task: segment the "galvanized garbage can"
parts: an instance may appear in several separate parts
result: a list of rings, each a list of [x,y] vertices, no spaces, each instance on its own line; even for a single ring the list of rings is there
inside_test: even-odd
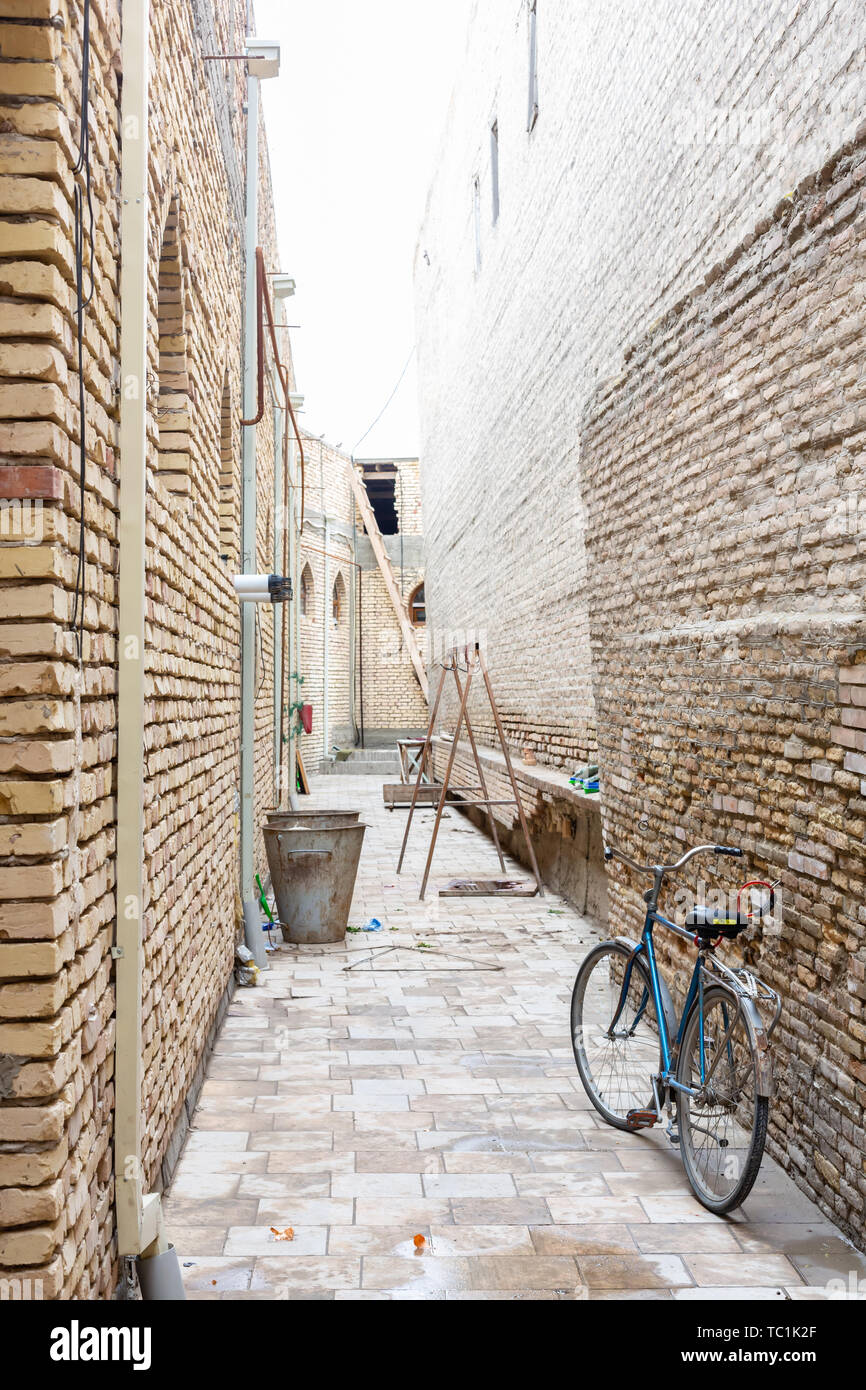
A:
[[[284,940],[294,944],[320,944],[344,940],[366,825],[344,819],[341,823],[313,824],[291,828],[270,824],[263,831],[271,878]],[[336,823],[336,815],[326,819]]]
[[[267,811],[265,814],[268,827],[279,827],[284,829],[310,827],[328,828],[333,824],[342,824],[357,823],[361,812],[356,810],[318,809],[316,810],[288,811]]]

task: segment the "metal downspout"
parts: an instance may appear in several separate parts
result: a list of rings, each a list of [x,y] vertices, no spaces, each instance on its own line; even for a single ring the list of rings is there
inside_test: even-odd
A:
[[[329,760],[331,749],[329,730],[329,645],[330,614],[331,602],[330,579],[330,561],[328,553],[330,541],[330,522],[326,515],[324,521],[324,546],[325,550],[324,567],[323,600],[324,626],[323,663],[323,757]]]
[[[115,973],[116,1008],[114,1141],[118,1254],[138,1257],[144,1298],[184,1299],[177,1258],[169,1248],[163,1226],[160,1195],[144,1193],[142,1094],[142,977],[144,738],[145,538],[147,407],[146,391],[148,294],[148,108],[149,0],[124,0],[122,33],[121,160],[120,370],[121,382],[119,429],[120,476],[118,606],[118,730]]]
[[[272,573],[283,574],[283,537],[288,518],[283,515],[283,436],[288,424],[286,413],[276,404],[277,392],[272,383],[272,392],[275,402],[273,409],[274,492],[274,517]],[[282,751],[280,744],[280,712],[283,699],[282,681],[283,651],[283,636],[282,613],[275,604],[272,608],[273,622],[273,677],[274,765],[276,805],[281,806],[283,789],[281,785]],[[286,574],[291,578],[291,569],[287,567]],[[290,651],[290,636],[287,644]]]
[[[240,780],[240,887],[244,915],[246,944],[254,953],[257,963],[266,963],[258,921],[259,914],[254,887],[254,805],[255,675],[256,648],[255,643],[256,604],[242,604]],[[256,413],[257,385],[257,301],[256,248],[258,240],[258,157],[259,79],[248,72],[247,85],[245,263],[245,291],[243,345],[243,419],[255,418]],[[242,428],[242,482],[241,569],[244,574],[256,573],[256,425]]]
[[[293,548],[291,568],[295,598],[290,619],[290,627],[292,634],[292,647],[289,660],[289,676],[290,682],[289,701],[290,705],[303,699],[303,687],[293,679],[295,675],[303,676],[300,637],[300,608],[301,556],[302,533],[299,516],[296,511],[299,482],[298,457],[295,438],[293,434],[290,440],[290,464],[292,484],[290,507],[290,544]],[[298,740],[290,734],[289,770],[291,805],[296,806]],[[296,392],[290,398],[296,414],[303,408],[304,396]]]
[[[360,741],[360,734],[356,720],[356,652],[357,630],[357,574],[356,531],[355,514],[353,510],[352,559],[354,565],[349,592],[349,642],[348,665],[349,693],[349,707],[353,744],[356,748]]]

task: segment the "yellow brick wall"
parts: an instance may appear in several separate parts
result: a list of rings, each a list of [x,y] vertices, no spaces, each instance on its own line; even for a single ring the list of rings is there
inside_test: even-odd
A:
[[[299,740],[306,768],[312,773],[337,741],[345,745],[347,731],[360,726],[362,714],[366,730],[401,730],[426,727],[427,709],[409,657],[404,648],[399,623],[379,568],[369,556],[359,567],[354,562],[353,540],[366,544],[363,523],[356,509],[348,474],[352,460],[317,437],[305,436],[306,470],[306,524],[301,546],[301,570],[307,569],[310,581],[308,611],[300,615],[300,671],[304,678],[296,698],[313,706],[313,731]],[[395,502],[404,536],[420,539],[422,530],[419,467],[417,460],[396,460]],[[402,580],[406,601],[424,576],[421,567],[394,565],[398,589]],[[333,588],[339,574],[346,592],[340,619],[335,624],[332,610]],[[353,585],[355,612],[355,661],[354,702],[350,699],[352,630],[351,605]],[[328,627],[328,730],[324,730],[325,623]],[[418,636],[423,655],[426,631],[420,627]],[[328,538],[325,544],[325,517],[328,521]]]
[[[85,311],[86,450],[84,643],[80,668],[71,624],[78,544],[78,406],[72,204],[78,140],[82,10],[80,0],[0,0],[0,293],[6,300],[0,320],[0,979],[0,1286],[17,1279],[34,1297],[110,1297],[118,1273],[113,1213],[112,1090],[114,1006],[110,949],[114,926],[117,521],[124,467],[116,451],[119,404],[119,2],[94,0],[91,12],[90,132],[95,222],[93,299]],[[146,1184],[158,1186],[162,1162],[231,970],[236,928],[240,690],[239,613],[226,560],[239,523],[241,326],[243,259],[243,68],[229,63],[218,75],[206,71],[192,5],[152,4],[148,432],[143,1031]],[[256,811],[274,803],[273,611],[262,607],[256,707]],[[274,569],[274,434],[270,402],[258,431],[258,568]],[[217,47],[235,53],[243,40],[243,0],[214,0],[210,18]],[[260,165],[261,236],[269,271],[279,269],[265,148]]]

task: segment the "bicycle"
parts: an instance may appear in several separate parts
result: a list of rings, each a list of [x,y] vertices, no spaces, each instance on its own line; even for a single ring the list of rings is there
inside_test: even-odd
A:
[[[763,1155],[773,1081],[769,1042],[781,1012],[781,997],[745,968],[731,969],[714,956],[721,940],[731,940],[758,918],[773,912],[777,883],[752,880],[739,890],[734,914],[697,904],[679,926],[658,911],[659,894],[666,875],[678,871],[695,856],[704,853],[742,857],[741,849],[719,845],[702,845],[688,851],[674,864],[641,865],[617,848],[605,847],[605,860],[618,859],[638,873],[653,875],[653,886],[642,895],[648,907],[640,939],[614,937],[592,948],[578,970],[571,1002],[572,1041],[578,1070],[590,1100],[606,1122],[622,1130],[635,1131],[657,1125],[667,1110],[669,1139],[679,1146],[689,1183],[701,1204],[716,1214],[727,1214],[742,1203],[754,1184]],[[698,955],[679,1021],[667,986],[658,969],[652,936],[657,923],[698,947]],[[741,894],[756,889],[767,890],[754,910],[741,911]],[[773,1008],[773,1018],[767,1024],[761,1010]]]

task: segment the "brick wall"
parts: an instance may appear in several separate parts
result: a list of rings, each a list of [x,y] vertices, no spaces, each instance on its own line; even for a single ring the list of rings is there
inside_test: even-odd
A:
[[[365,728],[373,731],[425,729],[428,718],[428,710],[403,642],[401,629],[383,577],[368,546],[362,543],[358,552],[362,567],[363,601],[363,671]],[[407,605],[416,589],[425,582],[420,470],[418,459],[368,460],[377,463],[392,462],[395,469],[395,506],[398,514],[399,534],[382,537],[392,565],[397,585]],[[427,637],[425,627],[421,624],[415,632],[423,659],[426,655]]]
[[[429,713],[404,645],[400,625],[381,573],[376,566],[362,570],[363,600],[363,691],[365,728],[375,731],[425,729]],[[424,579],[424,569],[406,567],[403,571],[404,595],[407,601],[415,589]],[[426,643],[424,629],[418,627],[417,636],[423,658]],[[401,576],[398,564],[394,569],[399,587]]]
[[[31,523],[5,507],[1,549],[0,716],[3,725],[0,846],[0,1279],[29,1280],[46,1297],[109,1297],[117,1275],[113,1213],[112,1090],[114,1007],[110,950],[114,917],[117,517],[123,501],[123,462],[116,454],[119,397],[118,322],[119,4],[94,0],[91,13],[91,152],[95,217],[93,298],[85,313],[86,450],[84,639],[80,666],[71,626],[80,516],[72,201],[78,140],[82,10],[77,0],[0,0],[0,210],[4,218],[0,285],[0,498],[40,500],[44,509]],[[225,554],[237,545],[243,230],[243,75],[239,65],[208,73],[201,59],[204,38],[231,53],[243,42],[242,0],[196,0],[177,6],[158,0],[152,7],[149,313],[143,1032],[146,1184],[159,1185],[160,1169],[230,974],[236,930],[240,622]],[[255,782],[261,805],[274,803],[272,614],[262,611]],[[259,568],[273,568],[273,428],[269,410],[258,432]],[[261,236],[269,268],[278,268],[265,150],[261,170]]]
[[[582,468],[589,523],[590,611],[607,835],[641,860],[678,857],[684,845],[720,840],[745,849],[750,877],[782,878],[782,910],[737,951],[783,996],[784,1009],[776,1037],[777,1096],[771,1108],[771,1148],[802,1185],[853,1236],[865,1236],[866,914],[866,607],[866,517],[866,386],[862,380],[866,127],[860,141],[808,178],[630,352],[623,373],[596,391],[582,437]],[[611,883],[612,924],[636,930],[643,918],[638,883],[617,872]],[[693,952],[669,951],[682,990]],[[744,881],[742,869],[712,879],[713,888]],[[691,888],[708,876],[705,862],[687,880]]]
[[[380,734],[426,727],[427,708],[403,642],[398,619],[355,506],[347,470],[353,465],[350,458],[318,438],[305,435],[306,473],[306,522],[301,544],[301,572],[306,571],[306,612],[299,613],[302,685],[296,698],[313,705],[313,731],[299,740],[307,771],[314,771],[335,744],[353,747],[363,717],[365,731]],[[384,537],[399,587],[407,600],[423,580],[420,478],[418,460],[393,460],[396,471],[395,500],[401,533]],[[325,628],[327,623],[328,731],[324,730]],[[338,620],[333,613],[334,584],[341,582],[343,598]],[[353,628],[355,652],[354,702],[350,698]],[[418,629],[423,651],[424,630]]]
[[[572,768],[596,748],[586,597],[585,524],[579,477],[579,418],[585,399],[631,341],[749,232],[758,218],[844,142],[860,119],[857,83],[866,19],[854,0],[828,0],[795,7],[778,0],[737,0],[705,7],[680,0],[595,5],[586,0],[537,0],[539,118],[527,133],[528,37],[526,3],[475,0],[463,68],[457,82],[416,251],[415,272],[429,621],[437,642],[465,632],[486,634],[491,671],[508,735],[557,767]],[[490,127],[495,119],[499,129],[500,216],[492,223]],[[475,273],[473,178],[480,187],[480,273]]]
[[[347,471],[349,460],[344,454],[305,432],[305,527],[301,542],[300,566],[308,575],[306,612],[300,611],[300,673],[304,678],[296,698],[313,706],[313,726],[311,735],[301,735],[299,744],[308,774],[317,771],[319,762],[328,754],[339,733],[351,725],[350,690],[350,655],[354,578],[352,534],[353,501]],[[325,657],[327,635],[328,731],[325,727]],[[341,600],[335,618],[334,585],[340,586]]]
[[[783,1081],[772,1144],[803,1185],[862,1240],[863,959],[860,668],[864,653],[858,448],[862,267],[856,256],[858,84],[866,17],[850,0],[795,7],[755,0],[712,8],[671,0],[653,6],[538,0],[538,120],[527,132],[527,6],[477,0],[415,258],[428,611],[434,649],[473,635],[483,639],[511,747],[567,770],[600,749],[607,833],[643,850],[663,831],[741,836],[756,869],[784,871],[787,907],[779,938],[758,943],[755,958],[789,1001],[778,1033]],[[636,899],[618,875],[609,880],[614,923],[636,923]],[[500,217],[492,222],[490,126],[499,130]],[[479,701],[472,720],[486,744],[494,741]],[[443,709],[442,729],[454,727],[454,700]],[[748,321],[752,339],[734,341]],[[479,181],[477,246],[474,179]]]

